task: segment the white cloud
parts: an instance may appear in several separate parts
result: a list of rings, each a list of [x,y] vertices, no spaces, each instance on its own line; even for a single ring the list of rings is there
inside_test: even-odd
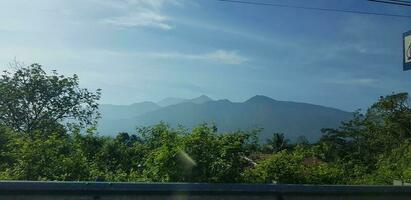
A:
[[[107,0],[102,2],[106,5],[109,5],[112,9],[117,10],[117,13],[121,13],[121,15],[108,17],[101,20],[99,20],[105,24],[108,24],[122,27],[126,27],[130,28],[135,27],[147,27],[158,28],[164,30],[169,30],[174,27],[169,23],[171,22],[170,17],[164,14],[164,8],[169,5],[174,6],[182,6],[186,0],[123,0],[121,1]]]
[[[159,9],[164,6],[167,5],[175,5],[179,6],[184,4],[182,2],[186,0],[91,0],[92,2],[96,4],[108,6],[114,8],[116,8],[125,9],[137,7],[136,8],[142,7],[146,8]]]
[[[158,13],[151,11],[145,11],[137,13],[132,13],[126,16],[115,17],[102,20],[103,23],[119,26],[126,27],[150,27],[159,28],[164,30],[168,30],[172,29],[172,26],[167,23],[169,21],[168,17],[164,16],[159,13]]]
[[[149,6],[153,8],[160,8],[165,5],[168,4],[176,5],[181,6],[183,2],[180,0],[126,0],[124,1],[130,5],[145,6]]]
[[[150,53],[143,55],[146,57],[156,58],[167,59],[173,59],[194,60],[199,60],[215,62],[224,64],[235,65],[239,65],[244,63],[248,61],[248,59],[239,54],[235,51],[219,50],[202,54],[187,54],[175,52],[161,53]]]
[[[244,63],[248,60],[247,59],[241,56],[234,51],[217,50],[217,51],[206,54],[205,57],[206,59],[210,59],[216,61],[223,62],[221,63],[231,64],[235,65]]]
[[[377,80],[372,78],[355,78],[353,79],[340,79],[326,80],[327,83],[339,84],[346,85],[351,85],[364,86],[368,86],[375,85],[377,82]]]

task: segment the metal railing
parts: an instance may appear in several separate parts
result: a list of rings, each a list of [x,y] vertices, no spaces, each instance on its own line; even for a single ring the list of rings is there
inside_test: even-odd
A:
[[[202,184],[180,183],[120,183],[98,182],[47,182],[5,181],[0,183],[0,199],[19,199],[23,200],[28,199],[32,200],[41,199],[117,199],[125,200],[132,199],[180,199],[184,200],[191,199],[233,199],[237,200],[248,199],[272,199],[285,200],[292,199],[296,200],[303,199],[411,199],[411,187],[403,186],[344,186],[284,185],[268,184],[264,185],[254,184]]]

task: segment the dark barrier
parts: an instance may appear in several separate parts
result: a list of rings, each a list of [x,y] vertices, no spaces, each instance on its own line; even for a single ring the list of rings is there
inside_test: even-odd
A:
[[[153,199],[157,200],[164,199],[182,200],[195,199],[205,199],[209,200],[220,199],[228,199],[243,200],[247,199],[280,200],[321,199],[405,199],[411,199],[411,187],[403,186],[323,186],[301,185],[270,185],[228,184],[180,184],[176,183],[158,184],[130,183],[86,182],[7,182],[0,182],[0,199],[28,200],[47,199],[61,199],[68,200],[77,199],[86,200],[91,199],[95,200],[112,199],[131,200],[142,199],[146,200]]]

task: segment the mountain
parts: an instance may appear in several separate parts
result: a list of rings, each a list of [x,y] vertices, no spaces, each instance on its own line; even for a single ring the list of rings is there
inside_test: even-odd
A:
[[[142,102],[140,103],[136,103],[129,105],[120,105],[102,104],[99,111],[104,118],[111,119],[125,118],[125,119],[138,116],[139,115],[161,108],[160,106],[152,102]]]
[[[115,126],[119,130],[132,130],[137,125],[141,125],[145,126],[155,124],[162,120],[173,126],[180,124],[190,128],[201,123],[215,123],[220,131],[247,130],[257,127],[264,128],[260,136],[261,140],[267,139],[274,132],[281,132],[285,133],[287,138],[294,139],[300,136],[304,136],[311,141],[317,140],[320,136],[320,130],[323,128],[335,128],[339,126],[341,121],[349,120],[352,116],[352,113],[333,108],[310,104],[285,101],[278,101],[262,95],[257,95],[244,102],[232,102],[228,100],[212,100],[205,96],[200,97],[179,103],[155,109],[135,116],[131,118],[121,120],[121,124],[119,121],[108,122],[111,126]],[[114,135],[117,132],[109,132]]]
[[[186,102],[190,102],[198,104],[204,103],[212,100],[211,98],[205,95],[202,95],[196,98],[190,99],[177,98],[171,97],[169,97],[164,99],[158,102],[157,101],[157,105],[159,105],[163,107],[168,107],[166,106],[174,105]]]
[[[166,98],[158,102],[157,101],[157,105],[164,107],[177,104],[184,102],[186,99],[179,98],[169,97],[167,98]]]
[[[190,99],[189,99],[183,102],[189,102],[197,104],[199,104],[205,103],[211,101],[213,100],[209,97],[205,95],[202,95],[196,98]]]
[[[98,129],[101,132],[108,133],[129,132],[133,130],[133,126],[129,125],[133,123],[131,120],[136,117],[142,114],[159,109],[162,107],[152,102],[142,102],[140,103],[136,103],[129,105],[118,105],[104,104],[100,105],[100,109],[99,110],[101,114],[101,119],[99,120]]]

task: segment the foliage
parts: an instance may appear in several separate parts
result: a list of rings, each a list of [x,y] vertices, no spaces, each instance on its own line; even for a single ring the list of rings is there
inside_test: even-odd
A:
[[[80,88],[77,76],[67,77],[60,75],[55,71],[50,75],[45,72],[39,64],[33,64],[27,67],[19,67],[13,72],[4,71],[0,78],[0,122],[17,131],[27,133],[40,130],[43,132],[55,132],[63,129],[59,125],[65,120],[75,120],[81,125],[89,125],[93,123],[98,114],[98,105],[96,102],[100,97],[100,89],[95,93],[90,92],[86,89]]]
[[[247,181],[257,183],[271,183],[294,184],[304,184],[308,183],[313,184],[336,184],[342,182],[342,174],[337,165],[330,164],[326,163],[317,157],[311,149],[304,149],[298,146],[297,149],[293,151],[282,150],[282,151],[275,153],[271,155],[257,166],[248,170],[247,172]]]
[[[377,169],[371,174],[365,176],[360,183],[375,184],[392,184],[393,180],[398,180],[404,182],[411,182],[411,145],[410,141],[406,141],[398,147],[385,154],[380,155],[377,164]]]
[[[289,146],[289,140],[285,138],[285,137],[284,133],[273,133],[272,138],[268,139],[267,140],[266,145],[263,150],[264,152],[269,153],[273,153],[281,151],[288,148]]]

